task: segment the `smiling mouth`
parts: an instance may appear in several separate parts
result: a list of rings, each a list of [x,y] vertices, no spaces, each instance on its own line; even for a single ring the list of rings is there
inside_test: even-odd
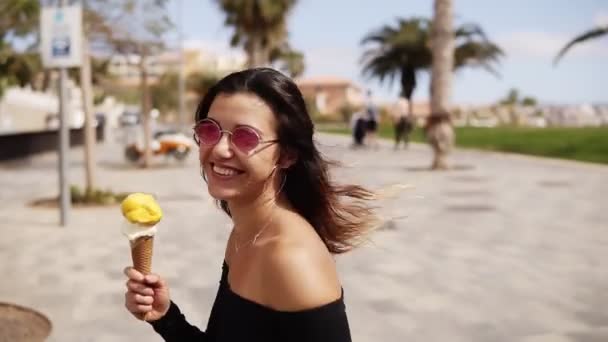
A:
[[[218,165],[214,163],[211,163],[211,167],[213,174],[221,178],[230,178],[244,173],[245,172],[234,168],[223,166]]]

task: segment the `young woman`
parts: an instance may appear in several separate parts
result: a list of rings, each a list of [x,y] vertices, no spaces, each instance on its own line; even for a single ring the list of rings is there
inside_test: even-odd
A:
[[[176,304],[170,300],[168,284],[158,274],[143,275],[130,267],[124,269],[127,276],[126,308],[136,317],[144,317],[166,341],[351,341],[341,285],[337,275],[333,255],[345,252],[354,247],[374,221],[375,216],[367,201],[373,198],[372,193],[356,185],[339,186],[329,180],[327,162],[318,151],[313,140],[313,125],[300,92],[291,80],[273,69],[259,68],[241,71],[228,75],[209,90],[197,109],[194,136],[198,144],[201,168],[209,193],[232,219],[234,226],[227,242],[220,285],[205,332],[188,323]]]

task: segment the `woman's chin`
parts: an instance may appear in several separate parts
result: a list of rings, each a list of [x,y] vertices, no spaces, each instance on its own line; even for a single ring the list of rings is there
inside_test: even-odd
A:
[[[232,189],[209,187],[209,193],[214,199],[219,200],[229,201],[239,197],[239,193],[236,189]]]

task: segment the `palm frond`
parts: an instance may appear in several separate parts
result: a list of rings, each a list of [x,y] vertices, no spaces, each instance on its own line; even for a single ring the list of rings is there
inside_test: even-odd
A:
[[[297,0],[215,0],[215,4],[221,9],[224,15],[224,25],[231,28],[233,31],[231,42],[231,46],[242,46],[247,52],[251,62],[253,56],[265,56],[269,56],[272,51],[287,42],[288,35],[287,26],[287,18],[297,3]],[[259,60],[253,62],[257,64],[263,64],[268,62],[267,57],[263,57]]]
[[[377,30],[373,31],[368,34],[361,40],[360,44],[363,45],[371,43],[375,43],[382,44],[386,43],[388,37],[395,35],[397,31],[393,28],[387,25]]]
[[[370,32],[361,40],[361,44],[368,48],[363,51],[360,60],[363,75],[368,78],[376,78],[382,83],[386,81],[391,85],[398,75],[401,80],[401,91],[403,95],[411,94],[416,85],[416,75],[418,71],[430,70],[432,62],[432,52],[430,46],[431,21],[424,18],[417,18],[405,19],[399,18],[396,25],[386,25]],[[454,33],[458,45],[455,50],[454,69],[466,66],[478,66],[498,77],[500,76],[495,67],[500,61],[504,54],[501,48],[490,41],[480,25],[470,23],[457,27]]]
[[[579,43],[592,39],[608,34],[608,24],[588,31],[576,37],[567,44],[562,48],[554,59],[553,63],[555,67],[561,58],[563,57],[570,48]]]
[[[467,23],[458,27],[454,32],[455,38],[480,38],[485,41],[489,40],[485,32],[479,25],[472,23]]]
[[[480,66],[495,76],[501,77],[492,64],[498,64],[505,53],[496,45],[490,42],[482,41],[481,42],[475,41],[468,41],[458,45],[455,49],[454,68],[457,69],[466,66]]]

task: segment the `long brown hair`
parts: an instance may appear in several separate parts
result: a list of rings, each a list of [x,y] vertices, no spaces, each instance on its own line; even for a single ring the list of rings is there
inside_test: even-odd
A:
[[[195,119],[197,122],[207,117],[209,109],[217,94],[232,94],[242,92],[255,94],[271,108],[278,122],[278,140],[282,152],[289,151],[297,156],[296,162],[285,171],[286,179],[283,190],[291,204],[314,228],[331,253],[337,254],[347,252],[363,241],[366,232],[377,224],[376,216],[369,202],[376,197],[374,193],[358,185],[340,185],[330,180],[329,171],[330,162],[321,155],[313,139],[314,125],[308,112],[301,92],[292,80],[274,69],[266,68],[254,68],[233,73],[222,79],[209,90],[198,106]],[[220,201],[220,207],[229,215],[231,215],[226,201]]]

